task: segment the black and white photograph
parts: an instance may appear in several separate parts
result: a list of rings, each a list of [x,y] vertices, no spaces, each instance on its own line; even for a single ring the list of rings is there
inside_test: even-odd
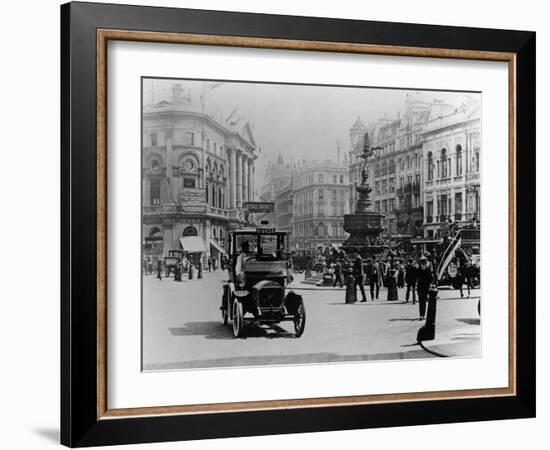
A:
[[[481,241],[481,93],[471,91],[273,83],[236,80],[177,79],[142,77],[141,219],[142,319],[142,371],[153,371],[279,365],[343,363],[413,359],[481,357],[482,322]]]

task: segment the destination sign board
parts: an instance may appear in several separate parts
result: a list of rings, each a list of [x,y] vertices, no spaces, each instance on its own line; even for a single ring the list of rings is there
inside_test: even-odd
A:
[[[276,232],[275,228],[262,227],[258,227],[256,230],[256,234],[265,235],[276,234]]]
[[[244,202],[243,204],[243,208],[247,210],[251,213],[268,213],[274,211],[274,203],[272,202]]]

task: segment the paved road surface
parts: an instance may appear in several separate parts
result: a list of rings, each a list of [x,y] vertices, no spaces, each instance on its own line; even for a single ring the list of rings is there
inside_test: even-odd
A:
[[[294,338],[292,321],[269,327],[249,326],[243,339],[234,339],[230,325],[222,327],[219,306],[221,302],[222,283],[227,273],[218,272],[206,273],[204,279],[178,282],[171,279],[156,280],[154,275],[145,275],[143,285],[143,370],[173,370],[178,369],[276,364],[296,364],[435,357],[416,344],[416,334],[422,323],[418,319],[418,307],[404,301],[404,290],[399,289],[399,302],[382,301],[345,305],[344,290],[300,290],[307,287],[295,280],[295,286],[304,299],[307,315],[305,332],[301,338]],[[468,356],[480,356],[480,321],[477,311],[478,291],[472,291],[472,298],[459,299],[458,290],[440,289],[437,313],[438,330],[454,331],[458,340],[466,340],[471,343]],[[381,289],[380,298],[385,298],[387,292]]]

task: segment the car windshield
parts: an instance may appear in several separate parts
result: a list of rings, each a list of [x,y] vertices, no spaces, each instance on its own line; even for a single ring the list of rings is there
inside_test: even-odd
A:
[[[284,259],[285,243],[285,235],[281,234],[240,234],[235,236],[235,253],[238,254],[242,253],[244,247],[246,252],[250,259],[267,260]]]

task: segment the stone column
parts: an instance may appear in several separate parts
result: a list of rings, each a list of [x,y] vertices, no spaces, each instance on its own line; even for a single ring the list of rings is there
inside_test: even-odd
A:
[[[454,221],[454,215],[456,211],[455,208],[456,208],[454,196],[455,196],[455,192],[454,189],[451,189],[449,196],[448,203],[450,203],[450,207],[448,212],[448,216]]]
[[[163,256],[164,256],[168,255],[168,251],[174,248],[178,248],[179,247],[174,247],[174,243],[173,228],[172,224],[165,224],[162,231],[163,233]]]
[[[256,195],[255,188],[255,166],[253,161],[253,190],[252,196],[253,194],[253,198],[254,200]]]
[[[243,156],[242,164],[243,182],[243,192],[242,197],[244,202],[248,201],[248,157],[245,153]]]
[[[463,220],[466,220],[466,216],[468,212],[467,203],[467,190],[465,186],[462,189],[462,210]]]
[[[166,169],[166,175],[168,182],[167,196],[166,201],[172,203],[174,200],[176,194],[174,186],[173,171],[173,129],[166,129],[166,159],[165,163]]]
[[[253,182],[254,178],[253,169],[253,160],[251,157],[248,161],[248,197],[249,201],[253,201],[254,200],[253,195],[253,188],[254,190]]]
[[[236,207],[241,209],[242,205],[242,160],[241,151],[235,150],[237,152],[236,159]]]
[[[229,184],[228,182],[229,188],[229,203],[228,208],[236,208],[236,153],[234,149],[228,149],[229,155]]]

